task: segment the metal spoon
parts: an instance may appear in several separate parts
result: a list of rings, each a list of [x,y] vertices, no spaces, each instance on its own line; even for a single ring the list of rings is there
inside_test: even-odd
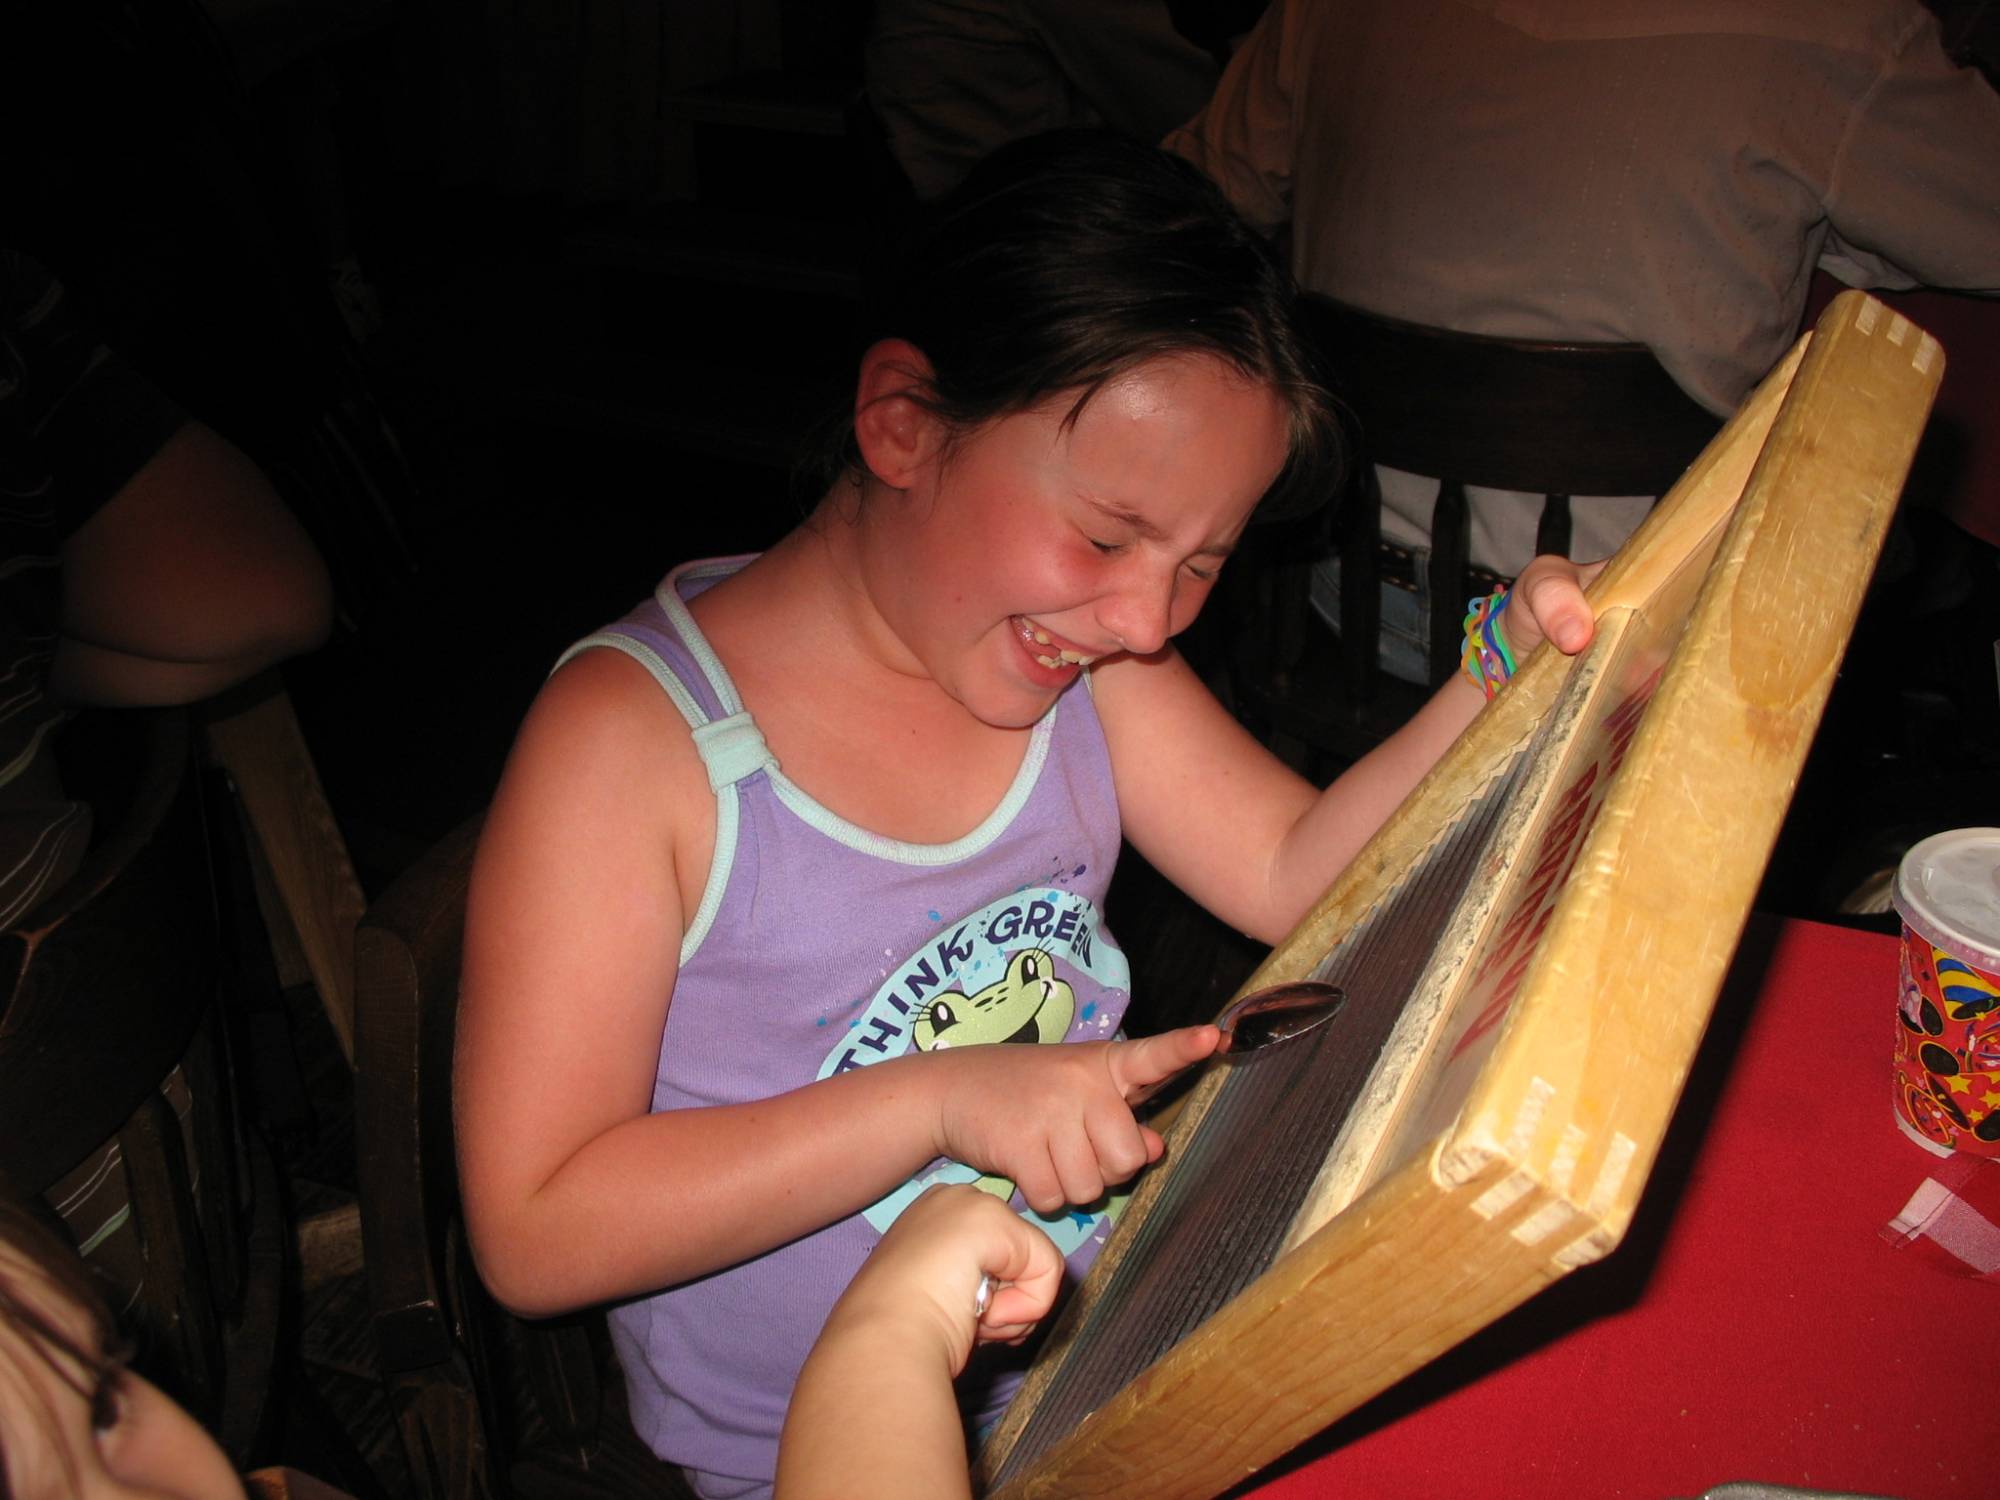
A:
[[[1346,994],[1342,988],[1325,982],[1301,980],[1272,985],[1241,997],[1226,1007],[1216,1021],[1222,1037],[1208,1063],[1226,1057],[1232,1063],[1246,1060],[1265,1049],[1307,1033],[1334,1017],[1345,1006]],[[1127,1102],[1136,1107],[1164,1089],[1173,1079],[1154,1083],[1127,1095]]]
[[[1216,1022],[1223,1035],[1215,1055],[1255,1052],[1312,1031],[1339,1013],[1346,1003],[1346,992],[1337,985],[1318,981],[1300,980],[1269,986],[1246,995],[1227,1006]]]

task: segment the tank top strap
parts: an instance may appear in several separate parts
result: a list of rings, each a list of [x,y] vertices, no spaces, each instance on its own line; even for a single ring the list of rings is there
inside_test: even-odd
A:
[[[686,582],[694,593],[740,566],[743,559],[691,564],[673,571],[650,599],[622,620],[577,641],[558,658],[557,667],[589,648],[615,649],[640,664],[662,689],[691,728],[691,736],[707,772],[711,789],[718,792],[761,771],[777,769],[778,763],[720,661],[688,611],[678,586]]]
[[[692,729],[692,738],[707,771],[711,789],[718,791],[761,771],[776,768],[777,762],[749,712],[745,710],[701,725]]]

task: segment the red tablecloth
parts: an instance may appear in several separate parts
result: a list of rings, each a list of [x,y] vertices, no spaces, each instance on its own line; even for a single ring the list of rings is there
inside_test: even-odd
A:
[[[1674,1497],[1740,1478],[1919,1499],[2000,1496],[2000,1284],[1947,1275],[1879,1234],[1936,1163],[1893,1125],[1889,1086],[1898,945],[1891,937],[1805,922],[1753,920],[1627,1242],[1602,1263],[1574,1273],[1295,1453],[1242,1492],[1259,1500],[1317,1500],[1321,1497]]]

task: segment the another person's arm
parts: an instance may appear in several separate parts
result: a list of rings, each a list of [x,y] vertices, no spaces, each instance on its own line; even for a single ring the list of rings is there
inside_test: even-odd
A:
[[[1230,59],[1209,102],[1186,124],[1166,134],[1162,146],[1193,163],[1221,187],[1240,215],[1264,235],[1273,235],[1290,220],[1294,158],[1293,121],[1295,9],[1281,0],[1275,0]]]
[[[2000,294],[2000,205],[1992,185],[2000,153],[2000,94],[1977,69],[1956,66],[1944,52],[1936,19],[1912,5],[1907,30],[1847,124],[1834,165],[1824,207],[1834,233],[1821,259],[1847,262],[1836,274],[1862,285],[1906,286],[1915,283],[1939,289]]]
[[[947,1500],[970,1496],[966,1444],[952,1384],[977,1342],[1020,1342],[1049,1309],[1061,1285],[1063,1262],[1052,1240],[997,1199],[968,1185],[934,1187],[905,1211],[877,1246],[832,1311],[801,1373],[786,1414],[776,1477],[776,1500]],[[974,1316],[981,1277],[990,1277],[993,1288],[983,1316]]]
[[[62,629],[49,679],[52,695],[71,704],[129,706],[188,703],[208,696],[324,641],[332,622],[332,594],[324,565],[310,540],[254,463],[226,440],[199,422],[187,422],[62,545]]]

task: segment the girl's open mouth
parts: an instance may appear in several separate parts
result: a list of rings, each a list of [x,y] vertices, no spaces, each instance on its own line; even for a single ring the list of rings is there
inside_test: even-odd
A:
[[[1098,659],[1098,655],[1086,653],[1054,637],[1023,617],[1014,616],[1012,623],[1023,644],[1032,656],[1042,665],[1053,670],[1066,666],[1087,666]]]

